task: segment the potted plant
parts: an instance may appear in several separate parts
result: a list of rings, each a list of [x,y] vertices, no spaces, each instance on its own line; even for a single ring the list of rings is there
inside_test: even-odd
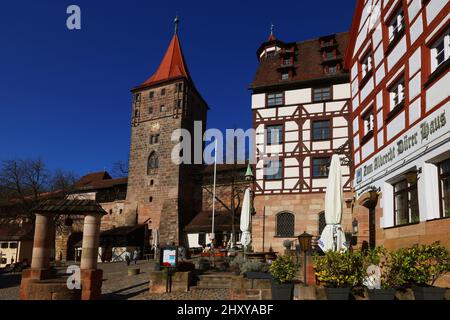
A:
[[[230,261],[229,265],[231,273],[232,272],[234,272],[235,275],[240,275],[242,266],[244,262],[244,259],[242,255],[237,255]]]
[[[241,267],[241,272],[244,274],[246,278],[253,279],[272,279],[271,275],[267,273],[267,272],[269,268],[268,264],[256,259],[249,259],[243,263]]]
[[[362,256],[360,252],[342,251],[328,251],[322,256],[315,256],[314,261],[315,273],[318,281],[324,284],[326,293],[329,300],[348,300],[349,298],[351,288],[362,283],[363,274],[362,271]]]
[[[294,280],[296,272],[299,270],[300,265],[295,261],[293,257],[284,255],[286,256],[278,256],[276,260],[274,260],[270,266],[269,271],[273,278],[272,283],[272,300],[292,300],[294,288]]]
[[[385,248],[381,247],[378,247],[362,252],[363,257],[362,272],[364,276],[363,281],[363,285],[367,287],[368,291],[369,300],[394,300],[395,296],[395,288],[397,285],[395,278],[391,271],[391,256]]]
[[[450,254],[447,248],[443,246],[438,242],[428,245],[415,245],[409,248],[402,248],[392,253],[392,270],[399,284],[412,289],[416,300],[443,300],[446,289],[433,286],[436,280],[442,275],[450,271]]]

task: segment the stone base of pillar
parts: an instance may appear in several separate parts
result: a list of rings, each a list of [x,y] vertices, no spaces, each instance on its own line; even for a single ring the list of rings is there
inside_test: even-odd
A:
[[[22,275],[20,288],[20,292],[19,299],[22,300],[28,300],[30,295],[30,291],[29,284],[35,282],[52,278],[53,274],[52,270],[46,269],[37,269],[29,268],[31,269],[26,269],[22,271]]]
[[[97,300],[100,298],[103,278],[103,270],[96,269],[94,270],[81,270],[81,283],[82,289],[81,300]]]

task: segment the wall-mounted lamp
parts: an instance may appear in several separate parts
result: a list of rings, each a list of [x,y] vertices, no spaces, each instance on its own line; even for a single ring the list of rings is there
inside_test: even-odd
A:
[[[357,234],[359,230],[358,229],[358,221],[355,217],[352,222],[352,230],[353,234]]]
[[[421,170],[415,170],[413,171],[407,172],[405,175],[406,179],[409,184],[413,184],[417,182],[418,178],[418,174],[421,173]]]

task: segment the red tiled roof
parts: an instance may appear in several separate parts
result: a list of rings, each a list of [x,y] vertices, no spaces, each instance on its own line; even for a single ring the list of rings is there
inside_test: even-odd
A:
[[[127,184],[128,179],[127,177],[123,178],[112,179],[112,177],[105,171],[101,172],[91,173],[82,177],[75,185],[75,189],[84,189],[82,190],[91,189],[100,189],[109,188],[114,186],[123,184]]]
[[[278,55],[270,57],[262,58],[251,86],[252,89],[276,85],[282,85],[311,80],[325,79],[343,76],[343,70],[333,75],[324,74],[324,60],[322,54],[319,38],[316,39],[293,43],[284,43],[278,40],[274,40],[264,43],[258,51],[261,52],[264,47],[273,43],[282,47],[282,50],[294,50],[294,62],[292,68],[295,71],[289,80],[281,80],[281,74],[280,69],[282,58]],[[335,34],[335,39],[337,43],[337,60],[343,65],[349,40],[349,32]]]
[[[161,63],[159,67],[155,73],[146,81],[141,86],[148,86],[162,82],[178,78],[182,78],[191,79],[184,59],[179,41],[178,35],[176,33],[172,39]]]

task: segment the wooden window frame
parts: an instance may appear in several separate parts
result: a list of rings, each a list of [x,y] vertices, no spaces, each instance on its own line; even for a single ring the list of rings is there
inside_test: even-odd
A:
[[[279,124],[274,123],[266,126],[267,138],[266,145],[269,146],[278,145],[282,145],[283,143],[283,138],[284,128],[283,123],[279,123]],[[281,127],[280,133],[279,136],[279,142],[277,143],[272,143],[272,141],[271,140],[269,144],[269,128],[272,127]]]
[[[406,94],[406,90],[405,79],[404,74],[402,74],[398,77],[397,77],[387,89],[388,93],[389,103],[389,111],[386,116],[385,121],[389,122],[405,108]],[[403,83],[403,97],[402,101],[401,101],[394,106],[391,106],[392,102],[391,95],[393,88],[397,87],[398,90],[398,86],[402,81]]]
[[[406,24],[406,18],[405,11],[403,7],[403,1],[399,1],[399,3],[395,9],[391,14],[387,20],[386,26],[387,30],[387,46],[385,50],[385,55],[388,55],[395,47],[405,34]],[[391,23],[399,14],[400,13],[401,13],[403,17],[403,26],[402,28],[392,40],[390,39],[389,34],[389,28],[391,27]]]
[[[295,238],[295,214],[292,213],[288,211],[283,211],[278,213],[277,212],[275,219],[275,225],[276,229],[275,236],[277,238]],[[288,218],[293,220],[292,226],[289,226],[289,228],[292,228],[292,233],[286,234],[280,234],[279,221],[280,216],[282,216],[283,215],[290,217]]]
[[[332,101],[333,97],[333,95],[332,86],[323,86],[325,87],[320,87],[312,88],[311,92],[312,94],[312,100],[311,98],[312,103],[316,103]],[[317,90],[321,90],[329,88],[329,98],[327,99],[315,100],[315,91]],[[321,94],[323,94],[322,92]]]
[[[363,135],[361,139],[361,145],[363,145],[369,141],[374,135],[375,123],[375,108],[372,106],[371,105],[361,116],[361,118],[363,126]],[[369,118],[371,113],[373,117],[373,128],[366,133],[365,132],[365,121],[368,116]]]
[[[321,118],[323,119],[319,119],[311,120],[311,141],[315,141],[313,142],[320,141],[328,141],[332,140],[332,129],[333,131],[332,123],[332,119],[330,118]],[[328,138],[315,139],[314,136],[314,123],[323,122],[325,122],[328,121]]]
[[[411,223],[412,215],[412,211],[411,214],[411,219],[410,217],[411,205],[411,201],[408,199],[412,190],[416,189],[417,194],[418,196],[418,184],[416,181],[414,184],[410,184],[405,178],[393,184],[393,188],[394,190],[393,194],[394,224],[395,227],[399,227],[407,225],[417,224],[420,223],[420,216],[418,199],[416,197],[417,201],[418,221],[412,222]],[[406,193],[407,199],[407,205],[406,207],[408,211],[408,223],[398,224],[397,219],[396,196]],[[405,181],[406,181],[407,187],[398,191],[395,191],[395,185]]]
[[[263,170],[264,180],[267,181],[278,181],[283,180],[283,163],[284,161],[282,159],[278,158],[278,160],[276,160],[266,159],[263,164]],[[272,176],[266,174],[266,170],[267,166],[266,167],[266,162],[271,162],[274,161],[278,161],[280,164],[279,171],[280,169],[279,178],[277,173],[277,175],[274,179],[272,174]]]
[[[331,156],[327,155],[322,156],[321,154],[321,156],[311,157],[311,173],[310,175],[312,179],[319,179],[328,178],[329,168],[327,175],[322,176],[315,176],[314,173],[314,160],[323,159],[328,159],[328,167],[329,167],[331,160]]]
[[[275,92],[267,93],[266,96],[266,105],[268,108],[272,108],[277,107],[284,106],[285,102],[285,95],[284,91],[282,92]],[[275,101],[277,100],[276,95],[281,95],[281,104],[269,105],[269,96],[271,95],[275,95]]]

